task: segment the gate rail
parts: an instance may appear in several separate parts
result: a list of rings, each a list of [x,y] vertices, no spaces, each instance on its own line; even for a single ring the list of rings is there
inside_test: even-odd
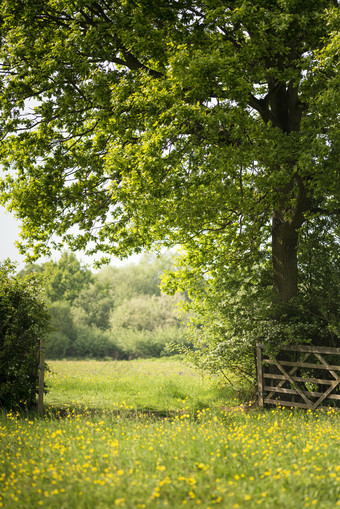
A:
[[[257,344],[257,373],[259,406],[263,408],[266,404],[301,408],[314,410],[318,408],[340,407],[340,348],[304,345],[297,345],[281,346],[278,353],[275,357],[264,352],[264,345]]]

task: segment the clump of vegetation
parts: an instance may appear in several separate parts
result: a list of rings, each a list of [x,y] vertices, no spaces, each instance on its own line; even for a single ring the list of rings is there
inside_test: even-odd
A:
[[[0,407],[10,408],[29,407],[35,404],[38,376],[40,339],[47,334],[50,319],[46,306],[39,298],[41,291],[41,285],[39,281],[34,275],[26,276],[13,276],[15,267],[8,262],[0,264]]]
[[[187,351],[189,356],[195,364],[210,372],[223,374],[226,379],[231,371],[242,381],[245,377],[255,385],[256,373],[256,360],[255,349],[256,343],[264,344],[268,350],[274,352],[280,345],[293,343],[338,347],[340,343],[340,280],[339,219],[319,218],[310,219],[300,230],[297,257],[299,267],[298,294],[285,303],[276,301],[272,286],[272,266],[270,249],[265,243],[253,256],[252,261],[240,263],[237,258],[228,261],[217,255],[213,245],[207,246],[203,253],[198,246],[195,251],[183,250],[174,267],[165,273],[162,284],[163,290],[172,293],[185,290],[190,298],[184,305],[191,313],[189,333],[196,349]]]

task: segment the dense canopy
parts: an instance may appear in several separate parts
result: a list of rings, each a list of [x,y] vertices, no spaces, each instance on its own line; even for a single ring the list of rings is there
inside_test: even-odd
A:
[[[2,186],[2,197],[23,221],[23,245],[33,254],[45,253],[62,239],[73,249],[87,248],[88,252],[100,251],[120,256],[154,246],[182,244],[205,269],[220,264],[259,263],[260,252],[271,259],[273,285],[277,302],[287,302],[298,293],[299,230],[308,220],[313,228],[320,217],[329,218],[331,239],[339,207],[339,79],[337,54],[339,47],[339,3],[334,0],[170,0],[66,0],[3,0],[1,7],[1,156],[5,171]]]

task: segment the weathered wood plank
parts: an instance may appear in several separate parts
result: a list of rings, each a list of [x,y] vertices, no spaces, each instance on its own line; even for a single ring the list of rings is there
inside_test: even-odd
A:
[[[332,383],[332,384],[318,400],[314,403],[313,408],[314,409],[316,409],[324,399],[326,399],[328,395],[329,394],[339,385],[340,381],[340,377],[336,380]]]
[[[296,394],[296,391],[293,389],[288,389],[280,387],[275,387],[275,391],[273,391],[273,386],[263,386],[264,392],[268,391],[269,392],[276,392],[286,394]],[[303,391],[305,395],[315,397],[319,397],[323,396],[324,393],[320,392],[310,391],[305,390],[307,391]],[[326,399],[340,400],[340,395],[333,394],[329,394]],[[268,396],[265,397],[269,397],[269,394]]]
[[[327,399],[340,400],[340,395],[338,394],[331,394],[327,396]]]
[[[276,393],[288,394],[292,394],[296,395],[297,393],[295,389],[290,389],[284,388],[277,386],[278,387],[268,386],[264,386],[264,391],[267,391],[271,393],[267,396],[272,399],[272,395]],[[322,394],[324,393],[320,393],[320,395]]]
[[[265,403],[272,404],[279,406],[293,407],[307,409],[309,408],[303,403],[291,402],[275,400],[265,400]],[[321,406],[317,408],[320,409],[328,411],[331,409],[336,412],[340,412],[340,409],[328,406]]]
[[[336,372],[331,369],[330,365],[324,360],[322,356],[316,353],[315,355],[324,366],[332,375],[335,379],[338,379],[338,376]]]
[[[264,402],[270,404],[272,404],[282,406],[295,407],[299,408],[308,409],[310,408],[310,406],[304,403],[293,402],[281,401],[282,400],[269,399],[265,398]]]
[[[280,362],[283,366],[292,367],[310,368],[313,369],[323,369],[327,370],[328,369],[325,365],[321,364],[308,363],[304,362],[296,361],[280,361]],[[329,365],[329,368],[333,370],[340,370],[340,366],[336,365]],[[269,359],[265,359],[263,362],[272,366],[275,362]]]
[[[314,403],[310,400],[308,398],[301,390],[300,388],[296,386],[295,389],[296,391],[302,398],[308,406],[310,408],[312,408],[313,404]],[[289,381],[292,384],[294,384],[294,380],[284,368],[284,367],[280,365],[280,362],[276,360],[276,365],[278,368]]]
[[[324,347],[320,346],[302,345],[282,345],[281,347],[280,345],[280,350],[288,351],[307,352],[315,353],[334,354],[339,354],[340,356],[340,348]]]
[[[267,396],[270,398],[275,394],[276,390],[277,387],[281,387],[285,384],[286,380],[287,379],[280,381],[278,385],[276,386],[274,392],[272,388],[272,392]],[[298,367],[294,367],[294,368],[290,370],[289,374],[292,376],[297,371]],[[307,360],[310,354],[311,353],[306,353],[303,358],[303,360]],[[271,359],[271,361],[275,366],[275,361]]]
[[[307,378],[303,377],[293,376],[292,378],[294,382],[300,382],[317,383],[323,385],[329,385],[333,383],[333,380],[320,379],[314,378]],[[288,382],[287,378],[285,376],[277,374],[272,374],[264,373],[263,376],[266,380],[271,378],[280,380],[284,380]]]

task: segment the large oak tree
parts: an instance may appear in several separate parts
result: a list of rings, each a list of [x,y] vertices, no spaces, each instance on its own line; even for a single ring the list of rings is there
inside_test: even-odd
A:
[[[223,259],[226,264],[250,262],[264,245],[270,249],[274,301],[285,304],[298,294],[298,263],[299,231],[305,222],[316,216],[334,217],[339,207],[339,84],[337,52],[339,48],[339,6],[336,0],[137,0],[3,0],[1,7],[1,59],[2,161],[8,176],[3,178],[2,197],[23,221],[23,243],[31,254],[45,253],[55,245],[65,241],[73,249],[86,248],[90,253],[98,250],[120,256],[154,246],[179,244],[200,252],[202,265]]]

